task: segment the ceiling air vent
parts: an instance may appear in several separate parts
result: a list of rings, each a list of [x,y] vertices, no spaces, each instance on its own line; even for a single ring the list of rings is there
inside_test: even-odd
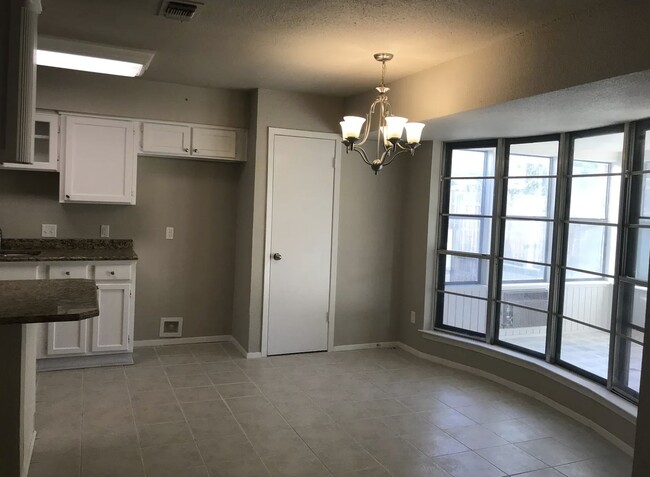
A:
[[[163,0],[159,13],[159,15],[166,17],[166,18],[181,21],[188,21],[196,16],[203,4],[198,2],[179,1],[169,0]]]

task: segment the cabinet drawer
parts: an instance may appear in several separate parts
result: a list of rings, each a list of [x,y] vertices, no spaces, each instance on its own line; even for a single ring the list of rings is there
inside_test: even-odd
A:
[[[131,265],[95,265],[95,281],[116,280],[131,280]]]
[[[48,279],[66,279],[71,278],[84,279],[88,277],[88,265],[50,265],[49,270]]]

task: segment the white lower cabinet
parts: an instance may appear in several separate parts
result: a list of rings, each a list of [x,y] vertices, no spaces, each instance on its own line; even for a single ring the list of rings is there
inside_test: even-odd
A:
[[[133,341],[135,286],[135,261],[103,262],[62,262],[0,263],[0,280],[37,279],[67,279],[80,278],[95,279],[98,291],[99,316],[81,321],[48,323],[40,325],[37,354],[40,369],[57,369],[131,363],[130,353],[133,349]]]

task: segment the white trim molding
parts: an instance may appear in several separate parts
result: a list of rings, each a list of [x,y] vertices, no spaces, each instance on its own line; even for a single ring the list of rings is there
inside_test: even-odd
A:
[[[230,340],[229,340],[242,355],[244,357],[247,359],[252,359],[259,358],[263,357],[261,352],[248,352],[239,342],[234,336],[230,336]]]
[[[273,173],[275,136],[282,136],[334,140],[337,145],[335,149],[334,168],[332,227],[332,236],[330,258],[330,279],[328,325],[328,351],[332,351],[334,347],[335,305],[338,247],[338,234],[340,207],[340,190],[342,147],[339,141],[340,135],[333,133],[307,131],[269,127],[268,132],[267,168],[265,226],[265,235],[263,279],[262,327],[261,346],[261,356],[266,357],[268,353],[268,331],[270,288],[271,234],[272,207],[273,197]]]
[[[378,342],[376,343],[365,343],[345,345],[338,345],[333,347],[333,351],[343,351],[360,350],[380,348],[394,348],[398,347],[399,343],[397,342]]]
[[[145,347],[169,345],[190,344],[221,342],[227,342],[231,341],[231,335],[216,335],[214,336],[204,336],[194,337],[172,338],[163,339],[139,340],[134,341],[134,348],[141,348]]]

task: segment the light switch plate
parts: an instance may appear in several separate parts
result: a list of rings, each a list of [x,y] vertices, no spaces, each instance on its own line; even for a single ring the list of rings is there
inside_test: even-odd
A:
[[[110,226],[108,225],[101,225],[100,232],[100,237],[103,238],[108,238],[110,235]]]
[[[416,315],[415,311],[411,311],[410,314],[410,320],[411,324],[415,324],[416,319]]]
[[[174,238],[174,227],[166,227],[166,239],[171,240]]]
[[[41,232],[42,237],[51,238],[55,238],[57,235],[57,225],[55,224],[42,224],[42,234]]]

